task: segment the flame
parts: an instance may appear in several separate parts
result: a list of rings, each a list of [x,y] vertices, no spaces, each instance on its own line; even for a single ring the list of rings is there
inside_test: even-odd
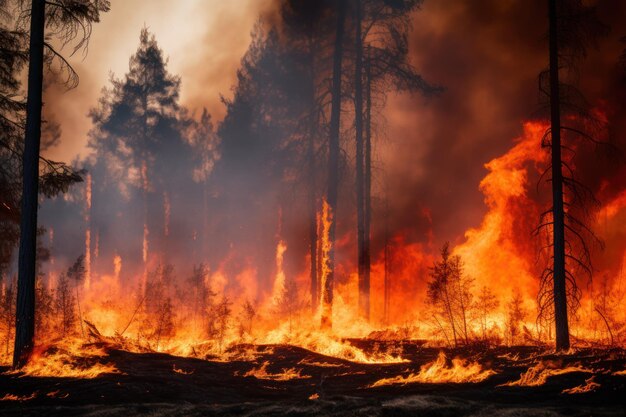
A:
[[[142,253],[142,257],[144,264],[147,264],[148,259],[148,255],[149,243],[148,244],[149,231],[147,223],[144,223],[143,230],[143,236]]]
[[[461,256],[465,266],[465,270],[468,275],[496,290],[497,294],[508,298],[514,290],[519,289],[522,293],[525,305],[528,310],[535,310],[534,298],[538,290],[538,278],[532,266],[535,256],[527,252],[528,247],[520,246],[520,242],[530,241],[532,228],[539,217],[538,211],[532,210],[537,206],[528,196],[528,188],[532,186],[529,182],[528,165],[543,166],[547,163],[548,154],[541,150],[541,139],[547,127],[543,122],[526,122],[524,126],[523,134],[512,149],[504,155],[494,159],[485,165],[489,172],[481,182],[479,187],[485,197],[485,202],[489,210],[478,228],[468,230],[465,234],[466,241],[453,249],[453,254]],[[500,303],[499,317],[493,317],[494,321],[502,323],[505,315],[504,308],[506,303]],[[518,222],[521,217],[527,219],[533,226],[526,227]],[[519,236],[526,231],[527,236]]]
[[[421,367],[419,373],[411,373],[407,376],[398,375],[396,377],[380,379],[370,386],[375,387],[387,385],[405,385],[411,383],[477,383],[483,381],[496,373],[492,370],[485,370],[478,362],[468,362],[465,360],[457,358],[452,359],[451,365],[448,365],[447,356],[441,351],[436,360],[426,364]]]
[[[307,379],[312,377],[310,376],[301,374],[302,370],[300,369],[296,370],[295,368],[283,368],[282,372],[276,373],[269,373],[267,370],[270,362],[266,361],[258,368],[253,368],[249,371],[244,374],[243,377],[253,377],[257,379],[266,380],[283,381],[287,381],[295,379]],[[237,373],[234,374],[237,376]]]
[[[36,398],[36,393],[33,393],[29,395],[20,396],[18,395],[7,393],[2,398],[1,396],[0,401],[20,401],[18,402],[28,401],[33,399]]]
[[[282,239],[277,244],[275,260],[276,264],[276,275],[275,275],[272,293],[272,302],[277,303],[285,289],[286,281],[285,273],[283,269],[283,264],[284,254],[287,249],[287,246]]]
[[[568,389],[565,389],[561,392],[564,394],[580,394],[592,392],[602,386],[594,381],[595,376],[591,376],[591,377],[585,380],[585,384]]]
[[[11,370],[6,372],[9,376],[13,374],[42,377],[67,377],[89,379],[93,379],[103,374],[120,373],[114,365],[100,362],[106,356],[106,352],[103,348],[92,345],[83,344],[80,340],[65,340],[55,345],[54,348],[49,350],[41,346],[33,353],[26,366],[18,370]]]
[[[85,230],[86,263],[93,274],[81,295],[81,307],[84,318],[93,323],[107,342],[134,352],[156,351],[220,361],[241,360],[254,361],[259,357],[258,344],[290,344],[327,356],[364,364],[406,363],[401,344],[388,344],[387,350],[364,350],[350,343],[349,338],[366,338],[390,340],[425,339],[431,347],[445,343],[432,323],[425,299],[429,268],[438,257],[435,236],[426,231],[427,242],[416,241],[405,230],[390,231],[387,259],[381,253],[372,253],[371,285],[372,299],[372,321],[368,322],[359,317],[356,304],[358,291],[356,266],[338,256],[332,294],[323,294],[330,272],[329,256],[331,249],[329,230],[335,219],[330,206],[324,199],[317,216],[318,238],[318,297],[311,307],[301,291],[310,285],[308,271],[297,270],[291,257],[298,249],[286,235],[278,233],[275,251],[267,256],[268,268],[263,268],[244,256],[236,256],[234,249],[205,271],[194,291],[208,294],[206,303],[194,309],[185,272],[178,271],[167,279],[156,306],[146,306],[146,285],[154,263],[167,258],[165,253],[158,253],[160,234],[150,233],[146,206],[143,220],[143,240],[140,248],[138,229],[135,259],[116,248],[101,248],[101,257],[111,254],[112,258],[90,264],[91,228]],[[486,212],[480,224],[467,230],[462,241],[452,249],[464,261],[466,274],[474,279],[473,294],[475,303],[481,287],[488,286],[500,302],[483,320],[469,319],[469,342],[481,337],[481,322],[496,344],[506,340],[508,303],[514,290],[519,289],[523,309],[529,313],[517,329],[534,342],[545,342],[551,336],[533,331],[538,287],[536,251],[530,232],[536,225],[542,206],[532,194],[538,175],[548,162],[548,154],[541,149],[541,139],[548,125],[541,122],[528,122],[510,150],[486,164],[487,173],[479,187],[484,196]],[[90,378],[100,373],[115,372],[115,367],[97,362],[104,352],[94,353],[84,347],[84,340],[74,339],[58,342],[57,323],[51,323],[50,334],[39,339],[44,346],[60,342],[58,350],[39,355],[24,371],[44,375],[72,375]],[[626,340],[623,301],[619,299],[601,310],[608,318],[603,322],[597,313],[599,298],[588,292],[580,312],[584,319],[571,324],[577,340],[608,340],[617,346]],[[441,353],[435,361],[421,367],[419,372],[379,380],[373,386],[419,382],[479,382],[496,373],[476,363],[454,358],[450,361]],[[623,216],[626,212],[626,195],[625,191],[608,198],[598,212],[596,228],[624,234]],[[511,385],[543,384],[549,375],[586,370],[574,367],[564,370],[540,364],[530,369]],[[606,293],[613,296],[624,293],[623,277],[614,266],[601,264],[601,272],[609,277]],[[278,301],[293,282],[297,288],[288,313],[277,312]],[[353,249],[353,232],[337,237],[336,250],[340,254]],[[164,236],[170,235],[170,194],[163,194]],[[152,338],[151,323],[171,321],[171,330]],[[221,302],[226,324],[217,332],[214,315]],[[86,225],[90,225],[91,177],[87,180]],[[145,192],[149,191],[148,171],[145,162],[141,165],[141,184]],[[626,262],[626,248],[621,247],[613,257],[619,260],[620,270]],[[430,211],[424,207],[417,213],[430,223]],[[334,328],[319,328],[323,317],[330,319]],[[385,296],[390,298],[387,317],[383,317]],[[253,310],[248,319],[244,310],[247,301]],[[62,272],[58,261],[49,276]],[[268,368],[262,366],[252,371],[261,376]],[[248,349],[235,348],[243,343],[257,345]],[[389,294],[385,294],[385,273],[389,279]],[[588,326],[589,317],[595,317],[595,327]],[[100,250],[96,231],[95,254]],[[320,361],[320,366],[340,366]],[[186,373],[173,367],[173,373]]]
[[[319,255],[321,262],[319,295],[320,299],[319,304],[319,314],[321,319],[332,316],[332,306],[325,302],[327,295],[325,297],[327,281],[331,270],[329,255],[332,248],[332,243],[330,240],[330,230],[333,220],[333,215],[332,210],[327,201],[323,198],[322,205],[322,212],[320,216],[318,213],[318,222],[321,226],[320,240],[321,244]]]
[[[173,366],[173,371],[176,373],[184,375],[190,375],[194,373],[194,370],[186,371],[182,369],[176,367],[175,363]]]
[[[544,385],[549,377],[559,375],[576,372],[589,373],[593,373],[593,370],[577,366],[560,367],[559,363],[550,361],[540,361],[535,365],[527,369],[528,370],[520,375],[520,379],[500,385],[501,386],[537,386]]]
[[[122,267],[122,257],[116,254],[113,259],[114,271],[114,277],[115,281],[119,282],[120,274]]]

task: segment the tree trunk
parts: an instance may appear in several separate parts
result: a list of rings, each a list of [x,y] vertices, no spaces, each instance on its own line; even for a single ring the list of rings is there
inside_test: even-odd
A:
[[[364,220],[364,183],[363,179],[364,175],[363,126],[363,87],[362,83],[363,71],[363,49],[361,27],[362,21],[361,0],[355,0],[355,9],[356,19],[355,26],[356,30],[355,37],[355,49],[356,53],[355,62],[355,122],[356,144],[356,195],[357,217],[357,249],[358,271],[358,297],[359,315],[369,321],[369,283],[365,278],[365,260],[364,245],[365,241]]]
[[[330,223],[328,233],[329,248],[326,269],[326,276],[323,280],[323,297],[321,321],[322,328],[332,328],[332,312],[334,277],[335,247],[336,214],[339,174],[339,141],[341,94],[341,84],[344,28],[346,9],[345,0],[339,0],[338,5],[336,35],[333,60],[332,98],[331,110],[329,147],[327,202],[329,209]]]
[[[23,160],[23,182],[20,227],[20,242],[18,266],[18,290],[16,312],[16,332],[14,349],[13,366],[18,369],[26,364],[32,352],[35,334],[35,296],[36,274],[36,250],[37,228],[39,153],[40,147],[42,104],[45,4],[44,0],[33,0],[31,8],[29,65],[28,79],[27,114]]]
[[[364,267],[364,280],[367,288],[368,304],[368,316],[369,318],[370,300],[370,274],[371,266],[370,261],[371,257],[370,252],[370,246],[371,198],[371,113],[372,104],[371,99],[371,66],[369,52],[368,48],[368,55],[365,68],[366,86],[365,145],[365,164],[364,187],[364,217],[363,221],[364,225],[363,259]]]
[[[383,318],[386,325],[389,323],[389,312],[390,290],[390,277],[391,273],[390,254],[389,229],[389,220],[388,198],[386,195],[385,200],[385,210],[384,249],[384,303]]]
[[[309,177],[308,203],[309,207],[309,232],[310,274],[311,308],[314,315],[319,305],[318,285],[318,245],[317,222],[317,213],[318,209],[316,191],[316,178],[315,143],[316,110],[315,95],[314,45],[312,39],[309,39],[309,52],[310,84],[309,98],[310,106],[308,141],[308,148],[307,153]],[[312,33],[312,28],[309,28],[309,33]]]
[[[561,135],[560,112],[558,52],[558,24],[556,0],[549,0],[549,15],[550,27],[549,31],[550,41],[550,97],[551,119],[551,146],[553,217],[553,270],[556,347],[557,351],[566,350],[570,348],[569,336],[566,288],[565,245],[563,190],[563,183],[561,153]]]

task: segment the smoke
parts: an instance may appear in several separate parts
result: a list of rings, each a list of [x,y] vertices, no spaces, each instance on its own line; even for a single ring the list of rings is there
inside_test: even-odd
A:
[[[421,294],[430,263],[445,240],[457,246],[466,241],[465,231],[479,228],[488,208],[478,184],[489,172],[484,165],[510,151],[516,138],[524,137],[524,121],[533,118],[539,106],[538,73],[548,65],[546,2],[430,0],[415,14],[409,44],[411,60],[426,80],[444,86],[446,91],[435,97],[390,93],[384,112],[387,122],[377,124],[374,146],[373,272],[373,290],[380,294],[383,267],[381,259],[386,229],[396,250],[392,258],[397,288]],[[107,84],[109,70],[120,78],[127,70],[129,56],[135,51],[140,27],[148,26],[169,58],[168,71],[182,77],[181,104],[195,111],[205,106],[219,124],[228,112],[219,95],[231,98],[241,60],[250,45],[250,33],[260,16],[271,22],[277,17],[272,1],[210,2],[195,1],[178,4],[159,0],[155,2],[113,2],[112,11],[95,27],[88,56],[75,64],[82,81],[78,88],[67,93],[59,87],[48,89],[46,109],[61,125],[63,132],[61,145],[51,150],[48,157],[68,160],[80,153],[83,157],[90,123],[86,111],[96,105],[102,86]],[[267,148],[249,150],[239,123],[249,109],[243,104],[231,125],[222,123],[222,134],[230,129],[232,166],[218,166],[212,178],[216,191],[208,197],[211,213],[198,213],[180,203],[201,200],[189,190],[176,190],[182,198],[156,196],[167,201],[166,227],[173,241],[185,242],[167,249],[171,258],[185,259],[190,268],[192,222],[206,216],[213,234],[206,254],[193,253],[193,259],[210,258],[213,267],[228,275],[229,284],[253,296],[272,287],[277,241],[286,241],[284,274],[306,276],[307,226],[303,210],[305,197],[300,184],[288,192],[279,185],[287,169],[269,166],[266,178],[254,177],[265,168]],[[619,28],[626,9],[622,1],[598,2],[600,18],[614,29],[582,63],[579,69],[580,87],[592,105],[604,110],[610,122],[622,120],[624,97],[616,66],[621,49]],[[338,261],[338,283],[344,285],[355,269],[354,208],[351,173],[344,176],[338,217],[346,220],[339,224]],[[101,257],[112,271],[114,260],[124,251],[122,273],[132,270],[133,259],[141,259],[141,246],[136,244],[142,224],[141,214],[135,213],[135,230],[113,220],[90,238],[92,242],[119,239],[116,251],[101,247]],[[624,190],[623,175],[588,155],[577,162],[583,177],[604,204],[613,200]],[[76,230],[67,214],[70,201],[49,208],[45,217],[55,223],[55,229],[70,231],[63,253],[81,254],[86,231]],[[540,219],[524,217],[511,222],[524,227],[507,229],[510,254],[524,246],[524,254],[529,254],[530,229]],[[606,237],[614,246],[601,266],[613,269],[621,262],[626,240],[621,232]],[[415,300],[404,297],[393,306],[405,313],[415,306]],[[625,136],[623,122],[612,123],[616,140]],[[528,195],[530,203],[539,203],[545,190]],[[272,137],[272,130],[259,133],[259,142]],[[519,207],[510,216],[536,212]],[[101,218],[126,215],[103,211]],[[345,148],[353,146],[352,138],[343,138]],[[380,305],[373,306],[374,316],[381,317]],[[535,172],[529,174],[529,183],[539,179]],[[270,96],[273,104],[280,103],[280,98]],[[506,214],[508,201],[499,208]]]
[[[539,107],[538,73],[547,66],[547,7],[545,2],[521,2],[489,0],[479,2],[427,1],[413,19],[414,30],[410,42],[412,61],[427,79],[442,85],[447,89],[439,98],[399,95],[390,99],[387,111],[390,126],[385,143],[379,145],[381,170],[386,170],[387,180],[379,179],[380,188],[387,187],[396,228],[413,223],[420,217],[423,228],[415,228],[415,239],[423,239],[431,221],[419,215],[418,207],[428,208],[432,218],[432,229],[440,245],[444,240],[460,241],[467,227],[479,224],[486,210],[478,185],[487,172],[483,165],[511,148],[514,139],[522,134],[522,122],[533,117]],[[580,87],[592,104],[598,104],[614,90],[613,75],[622,46],[619,41],[625,7],[621,1],[598,2],[599,18],[614,28],[610,36],[601,40],[597,50],[591,50],[580,68]]]
[[[61,124],[63,131],[62,141],[59,145],[47,151],[46,155],[54,160],[72,161],[77,155],[86,156],[87,133],[91,126],[87,111],[96,106],[102,87],[107,84],[111,74],[120,77],[128,70],[128,60],[136,48],[140,31],[144,26],[157,35],[160,45],[169,58],[169,68],[172,73],[182,75],[183,83],[181,95],[183,104],[194,110],[208,109],[215,120],[220,120],[226,112],[219,96],[231,97],[231,86],[236,82],[236,71],[250,41],[250,33],[255,23],[261,16],[270,15],[273,9],[273,2],[269,0],[242,0],[235,2],[196,0],[177,2],[162,0],[143,1],[139,0],[113,0],[110,12],[103,15],[101,22],[95,25],[86,55],[80,52],[69,58],[80,77],[79,87],[69,91],[59,85],[48,90],[45,99],[46,112]],[[70,45],[62,51],[68,56],[71,52]]]

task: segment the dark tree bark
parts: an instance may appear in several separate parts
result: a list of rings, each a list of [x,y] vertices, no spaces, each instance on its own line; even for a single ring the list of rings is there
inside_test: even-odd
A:
[[[365,127],[364,162],[365,166],[364,179],[364,201],[363,205],[364,209],[364,241],[363,246],[364,280],[367,286],[368,302],[368,316],[369,318],[370,292],[371,248],[370,247],[371,237],[370,233],[371,215],[371,181],[372,177],[371,166],[371,160],[372,148],[371,144],[372,134],[372,115],[372,99],[371,95],[372,85],[370,54],[368,48],[368,53],[367,62],[365,66],[366,87],[365,108]]]
[[[310,84],[307,93],[307,99],[310,105],[308,118],[307,145],[308,183],[308,198],[309,244],[310,266],[310,284],[311,306],[312,314],[316,313],[320,303],[319,294],[319,274],[318,227],[317,220],[318,204],[317,199],[316,162],[316,149],[315,145],[317,122],[316,88],[315,77],[316,73],[315,64],[315,60],[316,46],[314,36],[314,20],[308,19],[306,22],[308,36],[307,43],[308,63]]]
[[[315,99],[314,58],[313,45],[311,41],[309,47],[310,63],[311,89],[310,94],[311,110],[309,125],[307,151],[309,178],[308,203],[309,209],[309,231],[310,275],[311,310],[314,314],[317,310],[319,302],[318,287],[318,246],[317,223],[317,213],[318,209],[316,191],[317,186],[316,181],[315,129],[316,112]]]
[[[315,313],[318,306],[318,289],[317,252],[317,208],[315,188],[316,188],[315,173],[315,160],[314,139],[311,132],[308,139],[308,146],[309,182],[309,193],[308,197],[309,213],[309,231],[310,277],[310,282],[311,304],[312,312]]]
[[[32,352],[34,342],[35,314],[36,254],[37,226],[39,158],[41,128],[43,73],[44,47],[45,0],[33,0],[31,8],[29,63],[28,79],[27,114],[23,160],[23,182],[20,227],[21,232],[18,265],[18,290],[16,312],[16,332],[14,349],[13,366],[17,368],[23,367],[27,362]]]
[[[563,182],[561,152],[561,133],[558,56],[558,20],[556,0],[549,0],[549,28],[550,79],[551,153],[552,195],[553,205],[552,209],[553,219],[553,272],[554,294],[554,310],[556,337],[556,347],[557,351],[570,349],[569,337],[566,287],[565,250],[565,237],[563,193]]]
[[[356,144],[356,189],[357,223],[357,249],[358,271],[358,287],[359,291],[358,298],[360,316],[368,320],[370,315],[370,286],[365,274],[365,242],[366,238],[365,234],[364,209],[364,163],[363,118],[363,51],[362,32],[361,28],[362,22],[362,9],[361,0],[355,0],[355,88],[355,122]]]
[[[329,143],[327,195],[326,199],[330,213],[330,222],[328,234],[329,248],[326,269],[326,276],[323,280],[323,296],[321,322],[322,328],[332,328],[332,312],[334,279],[336,215],[339,174],[339,146],[342,66],[344,29],[346,10],[346,0],[338,0],[336,35],[334,44],[333,65],[332,96]]]

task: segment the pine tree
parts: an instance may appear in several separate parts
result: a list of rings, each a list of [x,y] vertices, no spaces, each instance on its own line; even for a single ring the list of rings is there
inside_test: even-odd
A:
[[[193,187],[194,155],[188,136],[192,136],[197,150],[200,146],[199,129],[179,104],[180,78],[169,73],[167,69],[167,62],[154,36],[145,28],[141,30],[139,47],[130,59],[128,72],[123,78],[111,80],[112,87],[104,92],[98,108],[90,111],[94,126],[90,134],[90,146],[95,150],[93,168],[94,190],[94,213],[92,217],[95,224],[107,224],[105,217],[114,209],[129,213],[120,222],[120,233],[108,235],[111,240],[100,242],[106,248],[124,248],[124,242],[115,241],[132,229],[134,236],[141,236],[142,240],[133,242],[126,250],[142,249],[144,272],[146,277],[148,258],[152,252],[166,254],[174,248],[168,246],[172,233],[183,233],[183,230],[169,230],[170,217],[183,217],[177,204],[181,199],[179,195]],[[122,210],[128,204],[138,204],[142,209],[137,215],[131,210]],[[207,123],[207,114],[200,123]],[[194,165],[211,162],[203,160]],[[128,202],[124,195],[133,197]]]
[[[13,364],[15,368],[25,366],[34,346],[35,330],[35,311],[37,218],[39,187],[39,172],[42,114],[43,75],[45,61],[50,62],[56,58],[62,68],[67,70],[68,77],[66,82],[70,86],[76,86],[78,77],[66,59],[51,46],[45,36],[46,28],[66,44],[78,38],[75,51],[87,46],[91,33],[92,23],[99,21],[100,14],[109,10],[109,1],[105,0],[88,1],[82,0],[68,0],[61,3],[48,2],[44,0],[32,0],[30,7],[26,6],[24,15],[29,19],[29,52],[25,134],[22,162],[23,179],[22,184],[20,230],[20,243],[18,263],[18,280],[15,346]],[[70,172],[60,172],[61,177],[76,181],[76,173]]]

